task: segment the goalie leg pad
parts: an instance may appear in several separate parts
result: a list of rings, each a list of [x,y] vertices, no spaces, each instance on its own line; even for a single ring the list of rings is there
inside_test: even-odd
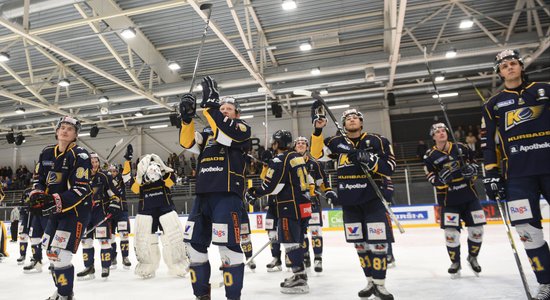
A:
[[[151,216],[138,214],[135,220],[136,227],[135,242],[135,250],[138,263],[135,269],[135,274],[143,278],[150,278],[154,276],[159,264],[160,258],[160,250],[158,244],[158,238],[156,234],[151,234],[153,219]]]
[[[186,275],[188,272],[189,263],[186,254],[186,249],[184,241],[183,227],[178,217],[176,212],[172,211],[161,216],[159,220],[162,226],[164,232],[161,238],[163,246],[163,258],[169,269],[171,274],[182,277]]]

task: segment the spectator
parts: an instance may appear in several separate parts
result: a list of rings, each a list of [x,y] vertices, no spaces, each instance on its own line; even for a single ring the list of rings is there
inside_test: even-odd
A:
[[[12,209],[10,216],[11,225],[10,226],[11,238],[11,242],[17,242],[17,236],[19,224],[20,214],[19,207],[16,207]]]
[[[423,159],[423,157],[428,149],[428,148],[424,141],[423,140],[419,140],[417,147],[416,153],[416,157],[419,159]]]
[[[463,142],[465,137],[465,133],[462,127],[463,126],[458,126],[456,130],[454,132],[454,137],[456,140],[457,141]]]
[[[476,151],[476,147],[477,139],[474,135],[472,131],[469,131],[467,136],[466,138],[466,142],[468,146],[471,150],[475,152]]]

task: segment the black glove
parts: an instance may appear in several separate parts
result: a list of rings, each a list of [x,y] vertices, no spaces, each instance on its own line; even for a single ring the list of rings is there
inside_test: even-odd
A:
[[[440,182],[446,185],[450,183],[452,181],[453,177],[452,175],[453,171],[449,168],[444,168],[438,172],[438,178]]]
[[[62,204],[61,199],[58,194],[49,195],[41,191],[36,192],[32,192],[30,196],[29,201],[31,207],[31,211],[35,214],[44,216],[48,216],[52,214],[61,213],[62,211]]]
[[[245,200],[247,203],[248,204],[254,206],[257,200],[256,192],[256,188],[255,187],[251,187],[246,191],[245,196]]]
[[[350,160],[356,163],[359,163],[364,166],[369,170],[367,171],[371,171],[376,168],[379,158],[378,154],[365,150],[358,150],[354,149],[347,153]]]
[[[264,164],[268,164],[273,157],[273,153],[271,152],[272,151],[266,150],[262,153],[261,160]]]
[[[465,166],[462,167],[461,172],[463,177],[467,180],[469,180],[476,176],[478,173],[478,165],[474,163],[468,164],[470,163],[466,163]]]
[[[499,175],[497,170],[491,170],[487,172],[485,177],[483,180],[485,187],[486,193],[488,198],[492,200],[506,200],[505,184],[505,180]]]
[[[325,117],[324,107],[322,103],[318,100],[317,100],[313,102],[311,109],[311,114],[312,122],[314,125],[316,121],[327,117]]]
[[[220,106],[219,101],[220,103],[219,96],[218,87],[216,81],[212,77],[208,76],[203,79],[201,83],[203,96],[201,104],[201,108],[219,108]]]
[[[130,144],[128,144],[127,147],[126,152],[124,156],[125,159],[129,161],[131,161],[133,157],[133,146]]]
[[[121,211],[121,204],[118,197],[110,198],[113,199],[109,202],[109,206],[107,208],[107,212],[112,214],[113,216],[117,216]]]
[[[185,94],[180,97],[179,109],[179,113],[182,120],[184,122],[187,124],[191,123],[192,118],[196,113],[196,99],[192,94],[188,93]]]
[[[325,192],[325,194],[326,200],[329,205],[336,205],[340,204],[338,197],[335,191],[331,190],[329,190]]]

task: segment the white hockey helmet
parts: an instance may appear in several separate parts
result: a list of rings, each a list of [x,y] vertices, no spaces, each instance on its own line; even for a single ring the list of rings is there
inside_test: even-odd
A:
[[[430,137],[434,137],[433,136],[438,129],[443,128],[447,131],[448,134],[449,130],[447,126],[443,123],[439,122],[441,123],[436,123],[431,126],[430,131],[429,133]]]
[[[507,49],[498,53],[495,58],[494,70],[497,74],[500,72],[499,67],[502,62],[506,60],[515,59],[523,66],[524,64],[523,60],[520,56],[519,52],[517,50]]]
[[[306,137],[302,136],[297,137],[294,141],[294,147],[296,147],[297,142],[304,142],[309,148],[309,141]]]
[[[345,121],[348,116],[353,115],[357,115],[357,116],[363,123],[363,114],[359,111],[356,109],[355,108],[346,110],[342,113],[341,122],[342,126],[345,126]]]
[[[220,106],[227,103],[230,104],[232,104],[235,108],[236,113],[238,113],[238,115],[241,111],[241,108],[239,103],[238,102],[235,98],[226,96],[220,99]]]
[[[66,123],[74,126],[76,130],[77,135],[81,129],[81,122],[77,119],[73,117],[69,116],[64,116],[59,119],[57,124],[56,126],[56,130],[60,128],[62,123]]]

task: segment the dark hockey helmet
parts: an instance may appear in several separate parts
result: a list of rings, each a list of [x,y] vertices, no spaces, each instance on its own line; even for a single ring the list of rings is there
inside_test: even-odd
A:
[[[449,129],[448,128],[445,124],[440,122],[441,123],[436,123],[431,126],[429,133],[430,137],[434,137],[433,136],[438,129],[443,128],[449,133]]]
[[[494,70],[497,74],[500,72],[499,67],[502,62],[506,60],[513,59],[517,59],[522,66],[524,65],[523,59],[520,56],[519,52],[517,50],[507,49],[498,53],[495,58]]]
[[[227,103],[232,104],[235,108],[236,113],[239,114],[240,114],[241,110],[240,104],[238,102],[235,98],[231,97],[224,97],[220,99],[220,106]]]
[[[64,116],[59,119],[57,124],[56,126],[56,130],[60,128],[62,123],[64,123],[72,125],[75,127],[77,135],[80,132],[81,128],[81,122],[77,119],[73,117],[69,116]]]
[[[291,146],[293,142],[292,138],[292,134],[289,131],[285,130],[277,130],[272,136],[271,140],[271,144],[277,143],[279,149],[289,149]]]
[[[345,110],[342,114],[341,121],[342,126],[345,126],[345,122],[346,118],[350,115],[357,115],[362,122],[363,122],[363,114],[356,109],[347,109],[349,110]]]

